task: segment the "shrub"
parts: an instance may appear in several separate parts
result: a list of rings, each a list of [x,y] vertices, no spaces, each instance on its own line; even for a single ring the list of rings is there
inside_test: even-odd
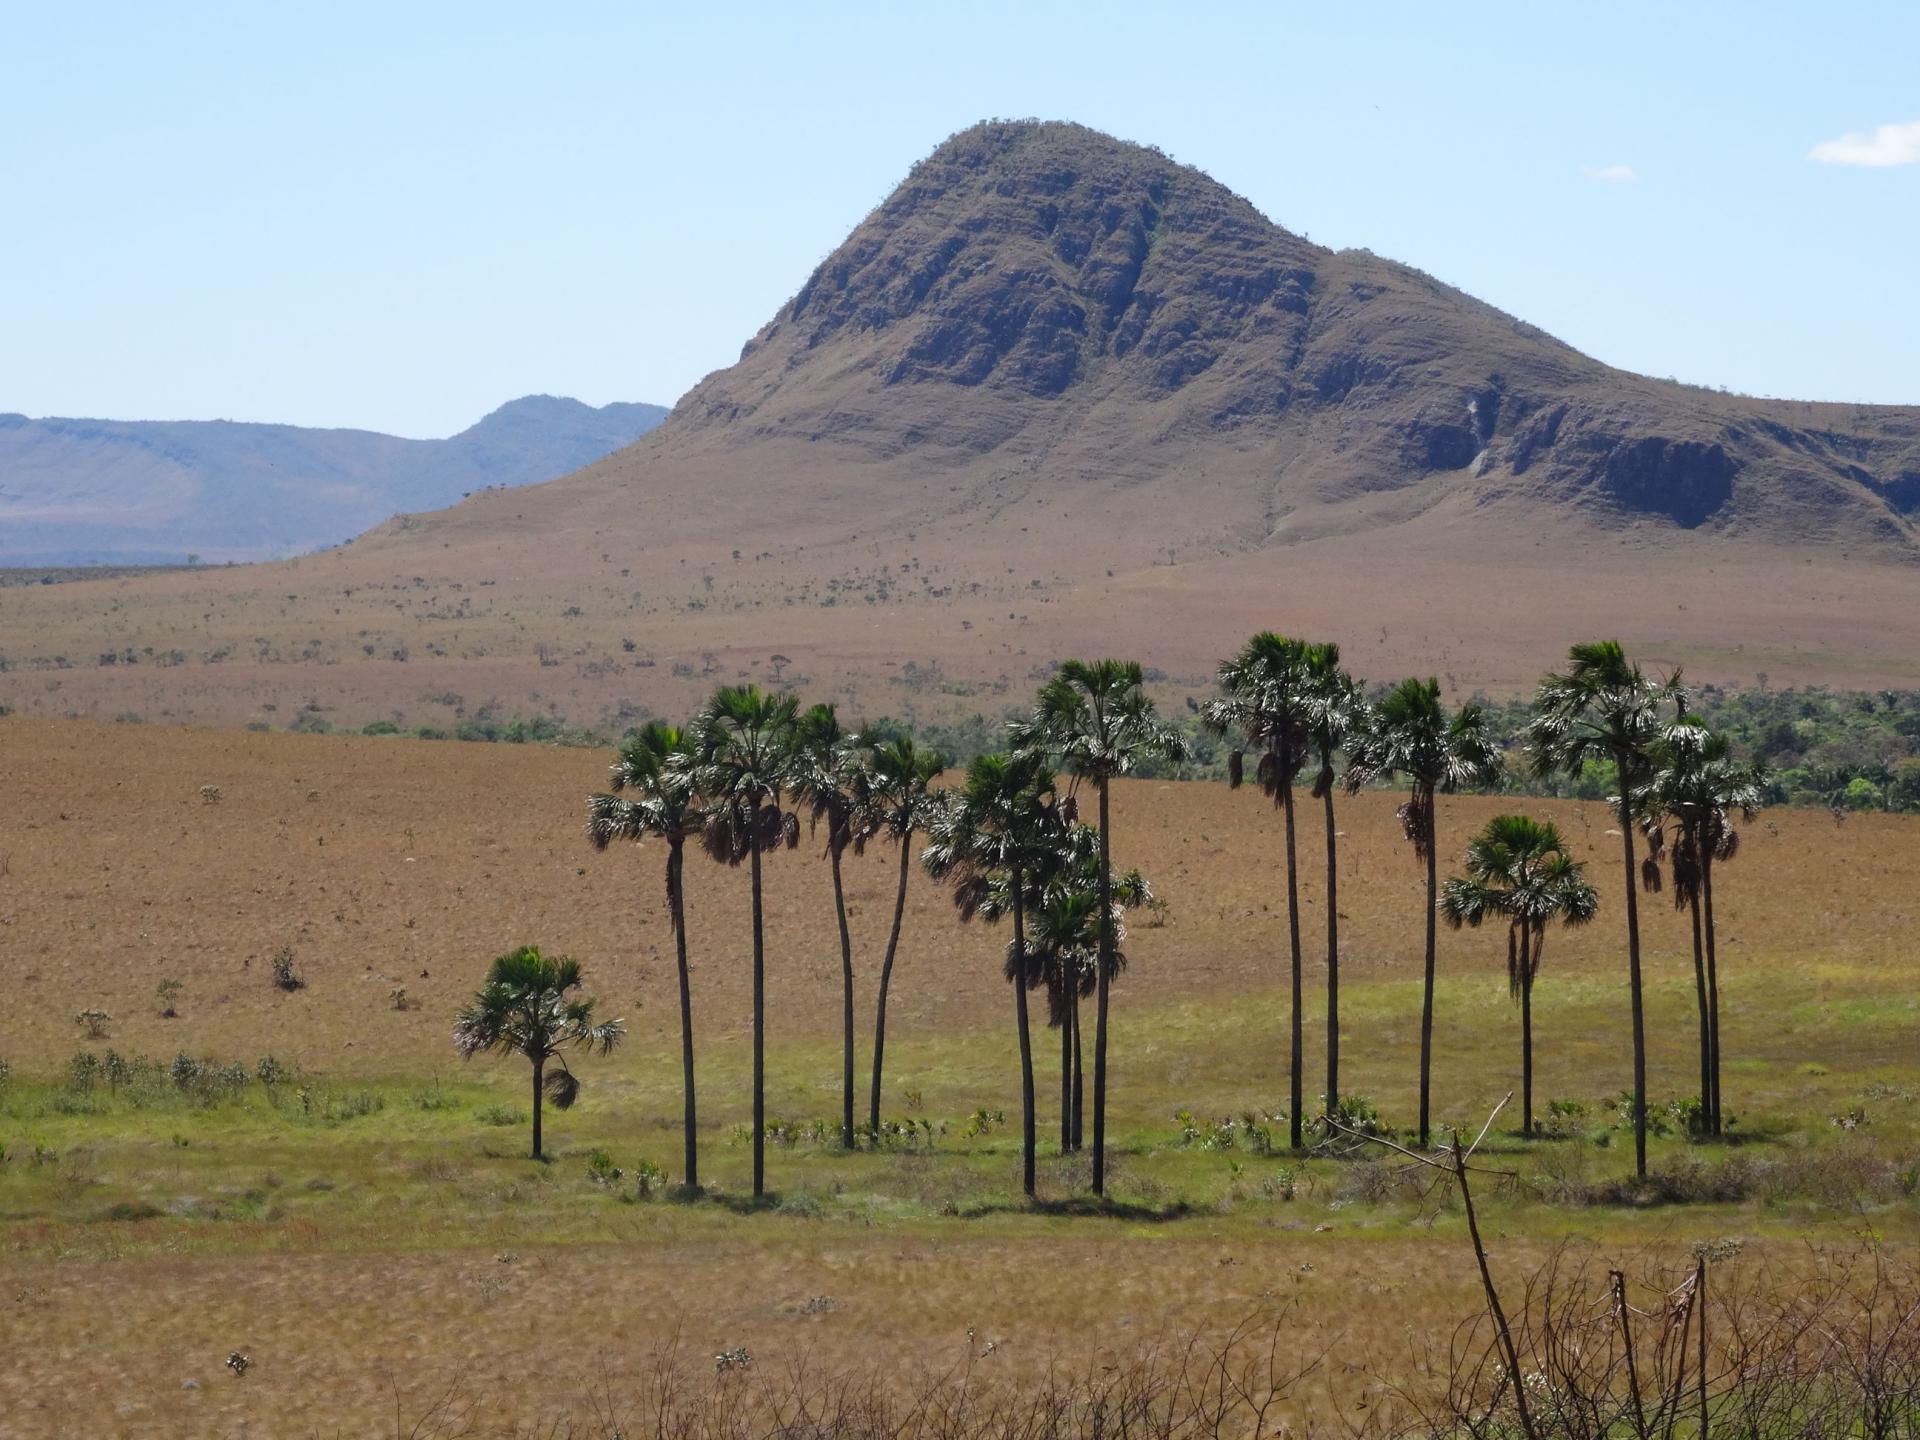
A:
[[[160,1013],[163,1018],[177,1018],[176,1001],[184,987],[182,982],[174,978],[164,978],[157,984],[155,992],[156,1000],[161,1008]]]
[[[92,1052],[82,1051],[76,1053],[70,1060],[67,1073],[66,1086],[69,1091],[77,1094],[90,1092],[100,1078],[101,1068],[99,1060]]]
[[[76,1017],[76,1021],[89,1038],[106,1038],[110,1033],[112,1018],[110,1014],[102,1009],[88,1008],[79,1012]]]
[[[260,1058],[256,1063],[254,1073],[256,1079],[270,1091],[281,1085],[288,1083],[294,1076],[291,1068],[269,1055]]]
[[[4,1058],[0,1058],[0,1093],[4,1092],[9,1086],[11,1078],[11,1066]]]
[[[606,1189],[613,1189],[624,1176],[624,1171],[615,1164],[609,1152],[597,1147],[590,1154],[587,1164],[588,1177],[591,1182]]]
[[[478,1109],[475,1113],[476,1120],[481,1124],[496,1127],[516,1127],[527,1123],[528,1119],[527,1113],[509,1106],[494,1105]]]
[[[294,952],[290,946],[281,946],[271,958],[273,982],[279,989],[290,993],[304,988],[306,982],[296,967]]]

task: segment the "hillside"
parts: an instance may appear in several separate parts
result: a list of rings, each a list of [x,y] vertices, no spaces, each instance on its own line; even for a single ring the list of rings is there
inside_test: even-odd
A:
[[[443,507],[480,488],[553,479],[631,443],[666,415],[662,406],[616,403],[597,409],[571,399],[530,395],[502,406],[474,425],[445,440],[412,440],[368,431],[225,422],[140,422],[0,415],[0,566],[178,562],[192,552],[209,561],[256,560],[302,553],[342,541],[405,510]]]
[[[285,724],[297,711],[348,724],[387,716],[438,724],[491,701],[497,713],[560,712],[589,725],[682,710],[718,678],[785,679],[868,712],[1001,711],[1062,654],[1122,651],[1160,669],[1166,699],[1204,691],[1214,662],[1252,628],[1279,627],[1336,638],[1365,677],[1433,671],[1458,690],[1522,691],[1571,640],[1614,633],[1650,660],[1724,682],[1920,685],[1920,409],[1756,401],[1618,372],[1422,273],[1363,252],[1331,252],[1277,227],[1220,184],[1153,151],[1066,124],[988,123],[941,144],[821,265],[727,369],[705,378],[638,444],[546,486],[481,494],[444,512],[406,515],[323,557],[230,574],[49,586],[0,616],[0,702],[26,710]],[[128,673],[148,647],[179,662]]]

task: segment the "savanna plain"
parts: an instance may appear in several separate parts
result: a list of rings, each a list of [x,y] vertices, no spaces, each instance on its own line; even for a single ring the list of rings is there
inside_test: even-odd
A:
[[[746,873],[688,854],[687,904],[706,1196],[671,1198],[680,1152],[680,1067],[675,958],[657,845],[593,851],[583,836],[584,796],[605,787],[609,752],[348,736],[223,732],[17,717],[0,719],[0,1147],[0,1435],[650,1434],[665,1373],[713,1386],[716,1356],[750,1354],[753,1385],[806,1368],[906,1392],[957,1376],[982,1389],[1128,1370],[1147,1352],[1252,1335],[1262,1371],[1292,1378],[1265,1425],[1353,1428],[1438,1384],[1484,1300],[1457,1188],[1379,1144],[1287,1152],[1288,966],[1280,816],[1257,791],[1189,781],[1124,780],[1113,787],[1115,864],[1145,871],[1164,907],[1129,917],[1126,973],[1114,984],[1109,1197],[1093,1200],[1085,1154],[1056,1157],[1058,1032],[1036,1028],[1042,1158],[1037,1202],[1021,1198],[1018,1072],[1001,930],[958,920],[948,893],[914,871],[891,998],[881,1144],[839,1147],[840,959],[828,873],[815,837],[767,862],[769,1191],[765,1206],[747,1204],[751,977]],[[1781,808],[1755,818],[1717,886],[1727,1136],[1696,1143],[1666,1104],[1698,1092],[1690,928],[1664,896],[1643,896],[1653,1139],[1649,1181],[1637,1182],[1619,1098],[1632,1082],[1617,832],[1605,803],[1442,796],[1437,827],[1443,867],[1502,809],[1554,819],[1601,893],[1594,924],[1550,936],[1533,1004],[1543,1139],[1523,1140],[1510,1105],[1481,1142],[1474,1200],[1493,1275],[1513,1300],[1546,1266],[1620,1268],[1653,1297],[1711,1255],[1718,1286],[1793,1289],[1845,1268],[1911,1270],[1920,1228],[1920,819]],[[1404,1142],[1415,1110],[1425,881],[1384,789],[1339,800],[1344,1091],[1366,1095]],[[526,941],[582,961],[586,989],[629,1033],[611,1056],[571,1056],[584,1088],[573,1110],[547,1112],[546,1163],[527,1159],[528,1069],[518,1060],[457,1058],[451,1025],[496,955]],[[1497,930],[1441,931],[1433,1064],[1436,1124],[1469,1140],[1519,1080],[1519,1031]],[[847,863],[864,1098],[876,972],[891,916],[896,853],[880,842]],[[1308,1096],[1324,1074],[1324,880],[1312,825],[1302,831]]]

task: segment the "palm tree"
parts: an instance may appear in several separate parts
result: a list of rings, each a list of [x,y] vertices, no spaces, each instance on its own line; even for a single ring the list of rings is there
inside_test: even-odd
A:
[[[1105,1193],[1105,1109],[1110,980],[1114,963],[1113,887],[1111,861],[1110,788],[1111,779],[1131,773],[1144,759],[1183,759],[1187,748],[1177,733],[1161,721],[1143,688],[1144,676],[1139,663],[1107,659],[1095,662],[1067,661],[1040,691],[1031,719],[1012,727],[1016,745],[1058,753],[1063,767],[1076,778],[1092,781],[1098,794],[1099,872],[1097,999],[1094,1088],[1093,1189],[1097,1196]]]
[[[794,696],[765,694],[753,685],[720,688],[698,714],[692,728],[693,782],[707,804],[702,844],[711,858],[730,866],[750,862],[754,1008],[753,1065],[753,1193],[756,1200],[764,1196],[765,1086],[764,1055],[765,1023],[764,921],[762,889],[762,854],[769,849],[796,847],[799,839],[798,818],[781,807],[798,712]]]
[[[1739,834],[1732,817],[1736,810],[1749,820],[1763,803],[1769,778],[1766,766],[1733,760],[1726,736],[1709,732],[1701,718],[1683,713],[1661,733],[1650,754],[1651,772],[1636,802],[1650,850],[1649,864],[1670,856],[1674,882],[1674,906],[1690,910],[1700,1027],[1701,1109],[1708,1134],[1721,1134],[1719,1012],[1711,872],[1716,861],[1731,860],[1739,848]],[[1670,847],[1665,831],[1670,825],[1674,831]]]
[[[1442,704],[1437,679],[1401,681],[1373,710],[1366,733],[1352,737],[1346,784],[1351,792],[1366,784],[1405,777],[1411,794],[1397,812],[1417,858],[1426,863],[1427,893],[1420,1069],[1419,1142],[1423,1148],[1430,1143],[1431,1053],[1437,934],[1437,794],[1492,782],[1499,776],[1499,754],[1488,737],[1482,707],[1468,702],[1449,718]]]
[[[1650,773],[1650,750],[1660,731],[1659,708],[1664,700],[1684,708],[1684,693],[1677,674],[1665,681],[1652,681],[1628,659],[1617,640],[1573,645],[1566,672],[1546,675],[1537,690],[1526,734],[1534,773],[1542,779],[1557,772],[1576,773],[1590,760],[1609,760],[1616,768],[1618,793],[1612,797],[1623,843],[1634,1069],[1633,1098],[1637,1176],[1646,1175],[1646,1055],[1635,849],[1638,798]]]
[[[931,877],[953,883],[955,903],[963,920],[998,913],[991,905],[996,887],[1003,885],[1013,933],[1004,966],[1014,990],[1021,1070],[1023,1137],[1023,1191],[1032,1198],[1036,1184],[1036,1120],[1028,993],[1035,979],[1025,928],[1028,876],[1035,865],[1044,863],[1051,833],[1060,823],[1054,776],[1043,755],[1029,751],[981,756],[970,765],[962,786],[946,795],[932,823],[923,861]]]
[[[1221,694],[1202,711],[1204,723],[1216,733],[1238,732],[1246,746],[1260,752],[1256,774],[1266,795],[1284,812],[1285,864],[1291,964],[1290,1137],[1295,1150],[1304,1144],[1303,968],[1297,872],[1294,785],[1306,759],[1318,676],[1308,661],[1313,645],[1264,631],[1250,639],[1233,658],[1221,664],[1216,675]],[[1244,753],[1238,747],[1229,753],[1229,784],[1237,789],[1244,775]]]
[[[1448,879],[1440,899],[1440,912],[1452,927],[1477,927],[1489,916],[1500,915],[1507,920],[1507,959],[1510,994],[1521,1007],[1523,1066],[1523,1135],[1533,1136],[1533,1059],[1531,997],[1549,923],[1557,918],[1568,928],[1588,923],[1597,911],[1597,893],[1584,877],[1584,864],[1573,860],[1556,826],[1521,815],[1500,815],[1491,820],[1468,844],[1465,876]]]
[[[542,1137],[543,1099],[550,1099],[559,1110],[572,1107],[581,1085],[565,1062],[563,1048],[582,1046],[608,1055],[624,1034],[622,1019],[594,1023],[592,999],[568,999],[568,992],[580,986],[581,970],[577,962],[565,957],[546,958],[535,945],[526,945],[494,959],[482,987],[455,1020],[454,1043],[464,1060],[486,1051],[522,1055],[532,1064],[532,1159],[544,1160]],[[558,1062],[558,1069],[548,1071],[549,1062]]]
[[[854,980],[851,943],[843,883],[842,856],[854,842],[855,789],[866,742],[842,729],[833,705],[821,702],[799,714],[789,761],[788,781],[795,799],[809,809],[811,826],[826,826],[826,854],[829,861],[842,964],[843,1006],[842,1144],[848,1150],[855,1145]]]
[[[1329,1117],[1339,1108],[1340,1023],[1339,1018],[1339,926],[1336,825],[1334,803],[1336,757],[1353,735],[1364,728],[1366,709],[1355,681],[1340,666],[1339,645],[1327,642],[1311,646],[1305,661],[1311,684],[1304,737],[1319,762],[1311,793],[1322,801],[1325,833],[1327,956],[1327,1073],[1325,1107]]]
[[[895,735],[876,742],[857,778],[854,842],[856,854],[862,853],[869,839],[883,835],[899,847],[899,873],[892,921],[879,979],[869,1118],[870,1133],[879,1132],[887,1010],[891,977],[902,928],[915,830],[926,826],[935,808],[930,786],[946,768],[947,760],[936,750],[918,748],[911,736]]]
[[[687,839],[699,837],[707,823],[688,768],[692,757],[685,734],[677,727],[652,721],[626,739],[611,770],[614,793],[588,796],[587,837],[596,849],[604,851],[614,840],[640,842],[650,836],[667,841],[665,880],[670,927],[676,942],[683,1071],[683,1177],[687,1191],[699,1190],[694,1050],[684,902],[684,846]]]

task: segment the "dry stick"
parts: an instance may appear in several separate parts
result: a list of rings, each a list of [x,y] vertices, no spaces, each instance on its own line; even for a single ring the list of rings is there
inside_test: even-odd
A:
[[[1699,1307],[1697,1384],[1700,1414],[1698,1440],[1707,1440],[1709,1418],[1707,1388],[1707,1324],[1706,1295],[1707,1269],[1706,1257],[1702,1255],[1697,1260],[1694,1290],[1694,1301]]]
[[[1451,1151],[1451,1167],[1381,1137],[1362,1135],[1328,1116],[1327,1124],[1362,1141],[1372,1141],[1404,1154],[1417,1164],[1450,1171],[1459,1185],[1471,1240],[1490,1313],[1494,1321],[1522,1431],[1528,1440],[1541,1440],[1528,1407],[1515,1342],[1490,1271],[1470,1191],[1466,1161],[1490,1131],[1495,1120],[1513,1098],[1510,1090],[1489,1114],[1472,1146],[1463,1150],[1456,1134]]]
[[[1480,1236],[1467,1178],[1465,1155],[1456,1136],[1452,1149],[1454,1174],[1459,1184],[1470,1236],[1487,1300],[1504,1353],[1521,1427],[1528,1440],[1539,1440],[1528,1408],[1514,1340],[1494,1283]],[[1504,1099],[1494,1113],[1506,1104]]]
[[[1686,1371],[1688,1360],[1688,1342],[1695,1313],[1696,1297],[1693,1285],[1689,1283],[1680,1288],[1686,1292],[1682,1303],[1680,1332],[1676,1349],[1677,1366],[1670,1394],[1663,1393],[1661,1401],[1661,1413],[1664,1418],[1662,1434],[1664,1440],[1671,1440],[1685,1393]]]
[[[1620,1324],[1624,1347],[1630,1394],[1636,1418],[1636,1433],[1644,1440],[1648,1433],[1638,1377],[1631,1324],[1631,1313],[1626,1299],[1624,1273],[1616,1269],[1609,1272],[1615,1305],[1615,1312]]]

